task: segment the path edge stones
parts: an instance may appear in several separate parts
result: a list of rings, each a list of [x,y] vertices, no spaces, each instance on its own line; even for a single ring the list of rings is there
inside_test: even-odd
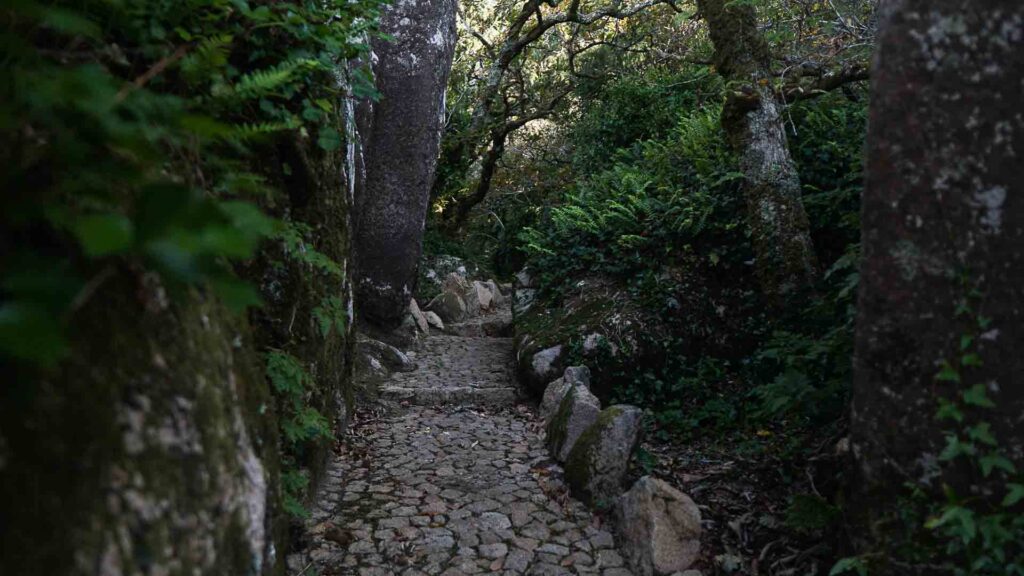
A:
[[[701,527],[700,510],[690,497],[663,481],[644,475],[627,490],[623,490],[629,466],[641,441],[643,410],[632,405],[614,405],[601,410],[600,402],[589,392],[590,372],[586,366],[573,366],[565,369],[563,376],[550,382],[545,389],[539,411],[545,430],[545,443],[553,460],[564,463],[565,479],[574,496],[590,506],[611,510],[617,535],[616,540],[630,567],[637,576],[668,576],[685,571],[695,574],[700,572],[688,570],[699,556]],[[573,425],[585,429],[567,433],[571,420]]]

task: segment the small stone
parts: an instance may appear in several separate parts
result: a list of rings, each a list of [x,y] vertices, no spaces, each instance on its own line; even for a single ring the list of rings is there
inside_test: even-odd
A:
[[[428,324],[440,330],[444,330],[445,326],[443,321],[435,312],[431,311],[424,312],[424,316]]]
[[[502,543],[495,543],[493,544],[484,544],[479,547],[479,552],[482,557],[491,559],[502,558],[508,554],[508,548],[506,544]]]
[[[427,319],[415,299],[411,299],[409,306],[409,313],[413,318],[419,330],[425,334],[429,333],[429,327]]]
[[[480,516],[480,520],[479,524],[481,528],[492,530],[498,530],[511,528],[512,524],[508,516],[498,512],[485,512]]]

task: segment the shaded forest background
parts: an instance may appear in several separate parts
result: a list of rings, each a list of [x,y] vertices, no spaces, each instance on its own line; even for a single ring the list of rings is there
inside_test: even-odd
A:
[[[516,342],[523,357],[558,343],[565,347],[561,363],[589,365],[601,400],[635,403],[651,411],[641,469],[703,490],[697,497],[711,511],[703,562],[712,573],[831,574],[1024,574],[1024,494],[1017,357],[1020,281],[1019,171],[1012,148],[1019,124],[1022,16],[1017,3],[906,0],[886,9],[873,0],[523,1],[463,2],[423,243],[424,262],[449,254],[530,289],[532,305],[516,312]],[[354,234],[362,218],[356,196],[361,144],[356,108],[378,99],[370,52],[380,43],[380,2],[14,0],[3,7],[0,165],[5,192],[0,203],[0,340],[5,384],[0,395],[0,542],[5,573],[143,573],[157,565],[172,573],[281,574],[284,553],[321,476],[324,459],[355,406],[352,353],[357,330],[386,329],[359,315]],[[406,303],[365,302],[398,319]],[[421,280],[416,297],[428,302],[432,284]],[[930,39],[917,48],[902,43],[907,37]]]

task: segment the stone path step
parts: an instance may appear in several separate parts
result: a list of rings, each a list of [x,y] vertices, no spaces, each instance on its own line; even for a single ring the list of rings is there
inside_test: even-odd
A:
[[[379,390],[382,398],[394,401],[403,401],[417,405],[433,405],[446,403],[509,406],[516,401],[516,388],[514,384],[514,362],[511,338],[444,336],[427,337],[416,356],[417,370],[410,372],[394,374]]]

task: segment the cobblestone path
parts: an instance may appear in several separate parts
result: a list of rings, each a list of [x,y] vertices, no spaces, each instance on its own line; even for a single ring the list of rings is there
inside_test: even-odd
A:
[[[610,532],[578,502],[567,497],[557,468],[550,464],[530,408],[514,404],[511,339],[499,338],[431,336],[417,352],[418,371],[396,375],[382,388],[385,398],[399,399],[380,408],[378,416],[355,425],[332,465],[309,524],[307,549],[289,558],[290,574],[348,575],[431,575],[496,574],[629,576]]]

